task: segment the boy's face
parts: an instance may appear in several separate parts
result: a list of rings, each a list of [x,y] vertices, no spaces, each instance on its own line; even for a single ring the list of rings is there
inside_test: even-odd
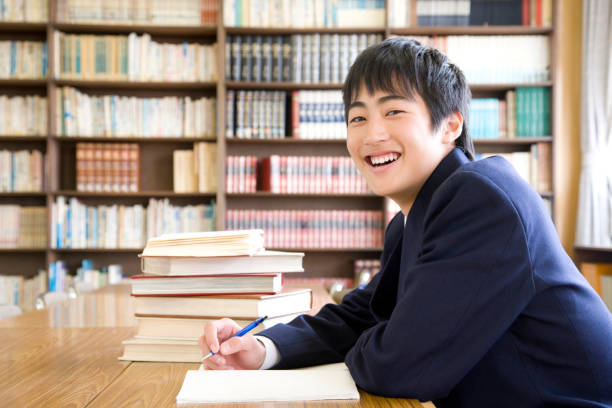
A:
[[[440,162],[454,147],[454,140],[461,132],[462,119],[460,114],[453,114],[444,120],[438,131],[432,130],[429,112],[422,98],[415,92],[415,100],[410,100],[403,96],[377,91],[373,94],[369,94],[366,88],[362,86],[356,99],[351,103],[348,113],[347,146],[350,154],[358,169],[376,194],[389,197],[398,203],[404,214],[408,213],[421,187]]]

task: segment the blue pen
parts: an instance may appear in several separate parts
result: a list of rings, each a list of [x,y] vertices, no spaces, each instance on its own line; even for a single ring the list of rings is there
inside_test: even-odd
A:
[[[243,328],[243,329],[233,335],[232,337],[240,337],[247,333],[253,329],[266,319],[268,317],[266,314],[266,316],[259,318]],[[211,349],[210,351],[207,355],[202,358],[202,362],[203,361],[215,355],[215,354]]]

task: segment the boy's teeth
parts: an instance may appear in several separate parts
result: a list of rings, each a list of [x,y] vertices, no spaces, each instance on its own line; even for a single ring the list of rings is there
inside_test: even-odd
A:
[[[382,164],[396,160],[398,156],[394,153],[390,153],[390,154],[383,155],[374,157],[375,156],[371,156],[371,160],[372,164]]]

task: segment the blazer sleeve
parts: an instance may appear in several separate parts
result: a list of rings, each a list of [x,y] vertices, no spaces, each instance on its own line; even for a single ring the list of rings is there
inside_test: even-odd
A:
[[[510,326],[531,299],[535,291],[531,270],[529,253],[522,222],[509,197],[484,176],[475,173],[470,175],[457,174],[447,180],[434,195],[425,216],[423,241],[416,263],[399,272],[408,275],[403,277],[396,306],[388,320],[382,321],[364,331],[347,354],[346,363],[358,386],[365,390],[379,395],[416,398],[430,400],[445,397],[482,357]]]
[[[352,347],[363,332],[374,325],[377,321],[370,310],[370,299],[382,274],[378,272],[364,289],[356,289],[349,292],[345,295],[341,304],[329,304],[324,306],[315,316],[301,315],[287,324],[278,324],[257,334],[267,337],[273,341],[278,348],[282,360],[272,368],[279,369],[299,367],[343,361],[348,350]],[[404,218],[400,212],[390,224],[386,232],[385,245],[381,258],[381,265],[384,265],[393,250],[387,243],[392,227],[401,232]]]

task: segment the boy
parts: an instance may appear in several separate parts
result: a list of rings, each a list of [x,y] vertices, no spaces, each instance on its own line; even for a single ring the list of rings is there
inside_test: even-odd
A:
[[[602,301],[583,278],[563,250],[539,195],[520,178],[509,163],[498,157],[474,162],[466,123],[470,93],[463,74],[438,51],[421,46],[417,41],[395,38],[369,48],[356,58],[343,87],[347,124],[347,147],[352,158],[374,192],[392,198],[403,210],[387,226],[380,271],[365,289],[349,292],[340,305],[327,305],[315,316],[300,316],[287,325],[278,325],[253,336],[227,339],[240,328],[228,319],[207,324],[201,343],[204,354],[210,349],[221,353],[205,362],[206,369],[285,368],[344,361],[359,387],[374,394],[432,400],[439,407],[612,406],[612,318]]]

